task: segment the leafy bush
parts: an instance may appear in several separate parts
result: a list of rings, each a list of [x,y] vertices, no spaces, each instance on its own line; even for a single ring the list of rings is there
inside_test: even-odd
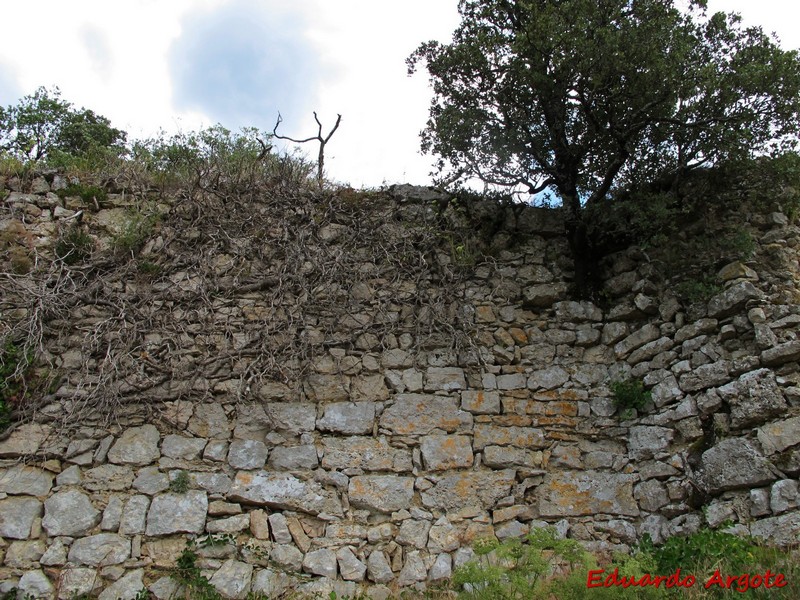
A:
[[[627,418],[631,416],[633,410],[641,410],[651,399],[651,393],[645,389],[642,380],[630,379],[625,381],[616,381],[611,383],[611,389],[613,396],[614,405],[619,410],[622,417]]]

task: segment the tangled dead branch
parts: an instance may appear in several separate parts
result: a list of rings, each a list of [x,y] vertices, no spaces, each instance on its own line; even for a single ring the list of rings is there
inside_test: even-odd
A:
[[[14,408],[16,420],[46,419],[61,431],[87,424],[104,425],[128,417],[133,407],[148,406],[153,412],[171,401],[220,399],[240,401],[305,398],[304,382],[322,361],[334,360],[333,372],[349,373],[350,359],[401,347],[421,361],[431,352],[451,352],[467,361],[479,359],[461,306],[464,300],[463,272],[453,263],[437,211],[425,205],[401,206],[381,193],[323,192],[254,179],[209,178],[205,173],[187,193],[176,194],[153,235],[137,257],[94,254],[82,265],[68,266],[43,252],[37,254],[38,267],[26,275],[1,274],[0,285],[4,318],[1,342],[14,339],[35,357],[36,369],[49,383]],[[148,201],[150,190],[131,191],[140,203]]]

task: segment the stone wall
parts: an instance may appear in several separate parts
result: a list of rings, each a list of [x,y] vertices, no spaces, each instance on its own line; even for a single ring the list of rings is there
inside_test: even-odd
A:
[[[656,541],[725,523],[734,531],[788,546],[800,538],[800,382],[799,229],[779,213],[752,216],[747,226],[756,240],[756,260],[726,264],[718,274],[725,288],[706,302],[683,306],[646,252],[633,248],[608,260],[607,307],[567,299],[569,263],[557,213],[481,202],[461,210],[432,190],[400,186],[374,197],[348,220],[318,204],[302,217],[308,234],[291,247],[281,243],[301,231],[287,215],[285,230],[260,229],[248,242],[317,253],[288,270],[288,251],[268,261],[250,245],[221,247],[216,236],[194,233],[180,203],[161,202],[162,221],[138,257],[170,264],[152,279],[105,265],[105,280],[79,279],[81,265],[70,267],[76,300],[43,326],[44,363],[62,375],[56,390],[42,398],[36,414],[0,440],[0,580],[43,599],[99,592],[102,599],[131,598],[145,586],[158,598],[180,597],[169,572],[192,539],[204,573],[225,597],[242,598],[250,591],[277,595],[286,589],[351,595],[365,585],[377,599],[392,590],[442,580],[472,556],[471,543],[483,537],[511,538],[548,525],[599,553],[626,549],[646,532]],[[101,256],[130,198],[115,193],[105,207],[52,193],[65,182],[52,173],[27,187],[8,179],[0,229],[18,236],[6,245],[44,262],[57,236],[83,210],[81,226],[91,233]],[[612,400],[611,382],[640,378],[653,397],[641,412],[620,416]],[[301,280],[317,300],[313,307],[298,289],[276,297],[282,281],[341,268],[344,278]],[[496,225],[478,250],[465,243],[466,211]],[[19,287],[20,302],[3,305],[8,322],[31,324],[32,304]],[[98,389],[115,400],[113,418],[80,407]],[[125,301],[129,323],[116,338],[102,327]],[[140,341],[124,348],[111,376],[105,361],[124,334]],[[199,260],[188,265],[168,250],[183,243]],[[295,356],[275,354],[288,337],[297,341]],[[265,355],[282,358],[269,368],[258,362]],[[294,202],[277,207],[291,215],[298,211]],[[36,270],[14,281],[36,281]],[[146,287],[155,295],[136,305]],[[432,235],[435,243],[415,252]]]

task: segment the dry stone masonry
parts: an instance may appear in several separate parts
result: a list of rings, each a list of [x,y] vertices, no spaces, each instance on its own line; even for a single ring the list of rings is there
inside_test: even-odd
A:
[[[757,261],[727,264],[718,274],[725,287],[707,302],[684,306],[661,280],[646,254],[634,248],[608,260],[607,307],[567,299],[569,263],[558,214],[531,208],[502,208],[487,202],[476,207],[500,221],[493,258],[462,266],[466,275],[428,304],[407,304],[421,285],[434,295],[435,272],[376,269],[380,257],[356,254],[351,289],[330,290],[347,308],[327,330],[323,314],[305,322],[314,350],[304,371],[280,378],[248,381],[245,351],[227,368],[208,363],[202,376],[188,378],[190,364],[246,346],[270,319],[293,319],[293,306],[268,306],[258,288],[178,307],[190,334],[172,338],[156,325],[144,336],[144,349],[163,346],[188,369],[132,396],[112,422],[82,421],[63,438],[58,416],[82,398],[75,380],[66,377],[39,419],[18,425],[0,444],[0,592],[13,586],[37,598],[67,598],[98,592],[101,599],[132,598],[145,586],[159,599],[183,597],[169,571],[192,539],[204,574],[226,598],[243,598],[251,591],[277,595],[288,589],[353,595],[362,586],[381,599],[392,590],[443,580],[472,556],[471,543],[484,537],[513,538],[547,525],[601,553],[627,549],[646,533],[657,542],[710,525],[787,545],[800,540],[800,230],[779,213],[753,217],[749,224],[758,245]],[[24,230],[38,249],[81,207],[78,199],[60,200],[51,190],[60,180],[52,175],[36,179],[35,192],[17,190],[9,179],[0,222],[3,232]],[[442,193],[398,185],[368,208],[398,236],[440,226]],[[73,308],[75,336],[53,347],[54,363],[67,374],[89,360],[79,332],[104,317],[102,304],[87,302]],[[631,378],[642,380],[653,398],[641,412],[622,417],[614,406],[610,384]],[[316,225],[308,219],[314,234],[307,243],[327,248],[318,260],[335,260],[337,244],[348,235],[348,222]],[[98,237],[119,206],[84,215]],[[437,334],[429,318],[437,302],[451,318]],[[167,281],[172,287],[199,285],[196,273],[185,271]],[[445,245],[432,259],[455,269],[458,257]],[[203,257],[226,278],[225,256],[221,253]],[[164,232],[143,254],[162,252],[169,239]],[[471,343],[454,345],[457,334]]]

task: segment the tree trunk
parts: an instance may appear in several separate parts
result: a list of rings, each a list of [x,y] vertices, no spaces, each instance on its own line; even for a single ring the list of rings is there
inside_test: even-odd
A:
[[[564,198],[564,206],[567,212],[565,225],[567,237],[574,265],[573,296],[578,299],[596,299],[602,286],[599,270],[599,261],[600,257],[593,244],[590,236],[578,195],[576,193]]]

